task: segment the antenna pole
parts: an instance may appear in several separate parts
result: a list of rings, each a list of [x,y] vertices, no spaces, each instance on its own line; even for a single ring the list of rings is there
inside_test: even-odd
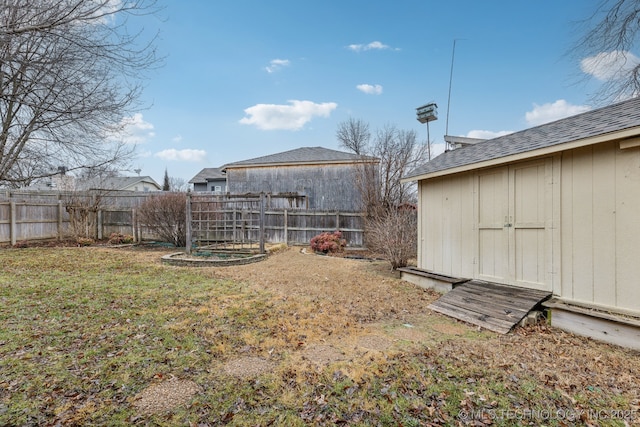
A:
[[[451,95],[452,81],[454,65],[455,51],[456,43],[457,39],[454,39],[453,42],[452,56],[450,72],[450,78],[448,94],[447,111],[446,116],[445,135],[448,136],[448,132],[449,114]]]

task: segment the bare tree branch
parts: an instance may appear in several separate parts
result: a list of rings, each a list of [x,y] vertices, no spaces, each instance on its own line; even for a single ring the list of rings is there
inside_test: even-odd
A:
[[[56,172],[55,165],[65,165],[68,170],[127,162],[134,147],[125,145],[119,134],[123,128],[122,119],[138,109],[145,72],[161,64],[154,47],[155,37],[145,41],[141,32],[131,32],[127,17],[157,12],[154,0],[135,0],[124,2],[113,0],[0,0],[0,184],[27,182],[38,177],[49,176]],[[24,166],[35,162],[43,166],[37,169]]]
[[[596,78],[602,83],[598,91],[593,96],[594,101],[604,103],[639,96],[640,92],[640,57],[632,53],[640,34],[640,0],[602,0],[590,18],[582,22],[584,35],[576,44],[571,51],[571,56],[576,58],[580,63],[586,79]]]
[[[336,132],[336,136],[341,145],[345,148],[359,155],[366,155],[371,135],[369,129],[369,124],[360,119],[349,118],[348,120],[339,124]]]

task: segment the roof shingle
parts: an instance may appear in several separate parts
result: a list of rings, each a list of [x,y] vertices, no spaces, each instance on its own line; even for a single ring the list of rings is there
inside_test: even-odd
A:
[[[446,152],[410,172],[404,179],[409,179],[428,174],[500,158],[575,141],[595,136],[640,126],[640,96],[609,106],[590,111],[528,129],[492,139],[459,149]]]
[[[313,163],[327,163],[344,162],[363,161],[363,156],[320,147],[303,147],[283,152],[227,164],[223,168],[278,164]],[[365,159],[376,160],[371,157],[364,157]]]

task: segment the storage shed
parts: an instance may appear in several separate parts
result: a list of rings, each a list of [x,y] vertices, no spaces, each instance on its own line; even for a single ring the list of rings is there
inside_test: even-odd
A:
[[[263,192],[273,194],[282,194],[291,193],[306,196],[308,206],[303,206],[308,209],[330,211],[355,212],[361,210],[361,200],[358,188],[355,184],[357,168],[367,164],[376,164],[380,161],[376,158],[319,147],[304,147],[296,149],[228,164],[222,168],[227,177],[228,191],[234,194],[253,193]]]
[[[529,129],[446,152],[413,171],[403,179],[418,182],[418,270],[449,278],[466,278],[553,292],[554,299],[548,304],[553,324],[572,331],[640,349],[640,209],[640,97]]]

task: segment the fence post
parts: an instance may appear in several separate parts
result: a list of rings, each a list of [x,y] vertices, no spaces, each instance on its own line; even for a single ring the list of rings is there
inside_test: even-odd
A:
[[[284,214],[283,218],[284,224],[284,242],[288,247],[288,213],[287,209],[284,209]]]
[[[58,200],[57,224],[57,228],[58,240],[62,240],[63,236],[63,204],[62,200]]]
[[[337,232],[340,228],[340,215],[339,211],[337,211],[335,216],[335,220],[336,224],[335,229]]]
[[[187,254],[191,254],[192,227],[191,198],[191,192],[189,191],[187,192],[186,205],[185,231],[186,237],[185,250]]]
[[[10,200],[10,236],[11,244],[13,247],[16,243],[17,241],[17,237],[16,214],[16,204],[14,200]]]
[[[259,247],[260,253],[265,253],[265,196],[264,192],[260,192],[260,208],[259,231]]]
[[[135,243],[139,243],[140,241],[138,237],[136,232],[137,230],[136,223],[137,225],[137,217],[136,210],[135,208],[131,208],[131,221],[132,233],[133,239]]]
[[[102,240],[103,238],[103,210],[98,208],[97,213],[97,221],[96,219],[97,225],[97,240]]]

